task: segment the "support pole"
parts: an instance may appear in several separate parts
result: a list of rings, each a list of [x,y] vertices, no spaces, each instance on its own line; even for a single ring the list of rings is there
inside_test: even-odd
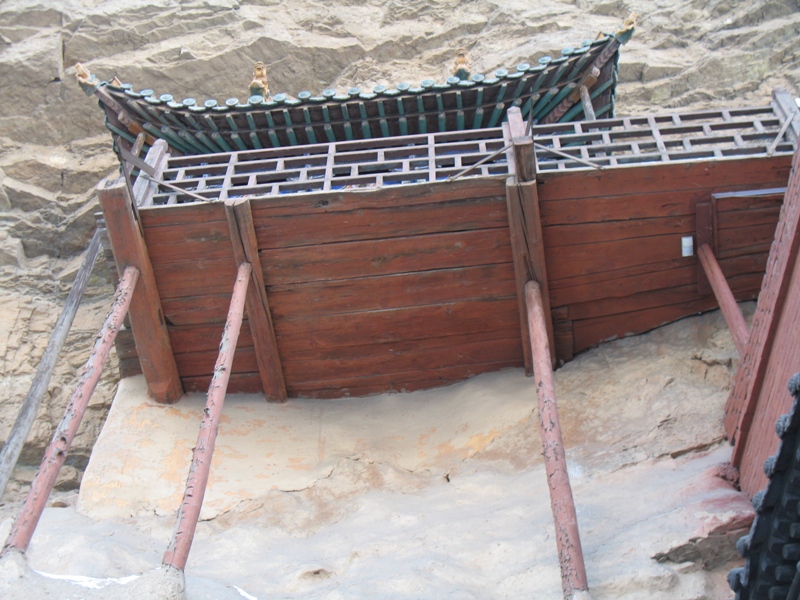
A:
[[[588,585],[578,527],[577,516],[568,473],[556,402],[554,378],[552,369],[543,300],[540,285],[534,281],[529,281],[525,287],[525,291],[531,347],[538,400],[538,410],[544,457],[556,534],[556,538],[562,582],[562,588],[565,599],[588,598]]]
[[[717,300],[726,322],[730,330],[740,356],[744,356],[749,336],[749,332],[745,320],[712,250],[708,244],[702,244],[698,250],[698,256]]]
[[[100,246],[100,231],[96,230],[90,243],[84,260],[76,276],[67,298],[63,309],[56,322],[54,329],[39,363],[35,376],[28,393],[24,400],[7,440],[0,453],[0,498],[2,496],[34,422],[43,397],[48,388],[55,366],[57,358],[67,337],[81,301],[85,289],[98,255]]]
[[[94,346],[81,374],[79,381],[68,403],[64,416],[56,430],[23,506],[7,540],[3,552],[13,549],[22,552],[26,551],[53,487],[85,413],[90,399],[102,374],[102,367],[113,345],[118,331],[129,308],[134,289],[139,278],[139,271],[134,267],[126,267],[116,291],[112,306],[96,339]]]
[[[209,388],[206,405],[188,476],[184,495],[171,541],[162,559],[163,564],[183,571],[185,567],[197,525],[209,476],[211,463],[235,351],[243,319],[244,308],[252,267],[245,261],[239,267],[228,314],[212,379]]]

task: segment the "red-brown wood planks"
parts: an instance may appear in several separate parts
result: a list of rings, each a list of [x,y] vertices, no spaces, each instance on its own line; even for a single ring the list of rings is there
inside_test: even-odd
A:
[[[305,283],[269,286],[273,318],[310,317],[316,315],[323,315],[392,309],[473,300],[484,300],[513,297],[515,292],[513,272],[509,263],[494,264],[452,268],[331,281],[317,281]]]
[[[504,197],[499,197],[406,206],[356,208],[349,211],[330,211],[320,210],[316,213],[274,216],[262,210],[260,219],[254,224],[260,249],[270,249],[389,238],[502,227],[506,226],[507,217]]]
[[[511,262],[511,252],[506,228],[496,228],[470,231],[395,238],[270,250],[262,250],[260,254],[267,286],[323,280],[332,280],[461,267]]]
[[[697,161],[624,167],[599,171],[581,171],[567,174],[563,173],[543,172],[538,177],[544,185],[540,186],[540,199],[543,204],[552,200],[563,199],[596,198],[630,193],[643,194],[657,192],[702,189],[713,189],[720,191],[747,185],[751,189],[785,186],[791,166],[791,157],[783,155],[770,158],[741,158],[713,161]]]

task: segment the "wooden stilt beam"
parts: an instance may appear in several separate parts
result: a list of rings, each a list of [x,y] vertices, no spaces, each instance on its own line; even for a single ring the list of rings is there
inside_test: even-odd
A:
[[[538,411],[544,458],[555,527],[564,598],[570,599],[580,595],[586,596],[589,590],[580,538],[576,511],[569,478],[557,407],[554,378],[551,362],[543,299],[540,285],[532,281],[525,285],[525,294],[538,402]]]
[[[745,320],[723,273],[709,245],[705,243],[698,248],[698,255],[703,268],[717,300],[726,322],[732,334],[736,346],[740,356],[744,356],[749,335],[748,329]]]
[[[269,306],[265,283],[259,257],[256,237],[251,208],[249,200],[242,201],[226,201],[225,207],[229,225],[236,264],[247,262],[252,265],[252,284],[248,289],[246,304],[249,324],[255,347],[258,366],[264,392],[268,401],[277,402],[286,402],[287,393]]]
[[[211,463],[234,356],[243,318],[244,306],[252,269],[250,264],[244,262],[239,267],[212,380],[208,391],[206,407],[193,453],[193,458],[188,476],[184,495],[171,541],[163,557],[163,564],[183,571],[188,558],[200,513],[209,476]]]
[[[123,273],[110,310],[97,337],[93,348],[82,371],[77,385],[68,403],[64,416],[56,429],[51,442],[47,449],[22,509],[17,518],[6,542],[3,553],[11,549],[24,553],[27,549],[54,485],[67,456],[93,393],[102,374],[102,369],[134,295],[134,290],[140,275],[138,269],[129,265]]]
[[[176,365],[150,260],[144,240],[123,178],[104,179],[98,186],[98,194],[119,274],[129,266],[135,266],[141,273],[140,280],[134,292],[129,314],[139,360],[148,385],[149,394],[159,403],[173,403],[182,396],[183,390]]]

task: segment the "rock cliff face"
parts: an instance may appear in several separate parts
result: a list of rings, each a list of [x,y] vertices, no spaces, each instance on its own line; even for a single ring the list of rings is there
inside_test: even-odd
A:
[[[420,0],[346,0],[335,4],[313,0],[215,0],[175,2],[167,0],[66,0],[5,0],[0,7],[0,246],[0,357],[3,367],[0,443],[6,438],[94,226],[94,184],[116,166],[100,111],[74,82],[74,63],[81,62],[102,79],[114,78],[178,97],[211,98],[245,97],[254,61],[267,63],[272,93],[372,85],[445,78],[457,48],[468,48],[474,72],[486,72],[558,52],[596,34],[598,30],[612,31],[633,9],[640,13],[638,32],[622,53],[617,113],[628,114],[652,110],[767,103],[772,88],[779,84],[796,93],[800,74],[800,14],[796,0],[739,3],[726,0],[679,2],[672,0],[582,0],[532,3],[519,0],[445,0],[434,4]],[[25,464],[36,465],[102,318],[111,289],[103,264],[99,265],[23,458]],[[79,471],[89,453],[115,386],[113,358],[71,459]],[[19,482],[29,477],[20,469]]]

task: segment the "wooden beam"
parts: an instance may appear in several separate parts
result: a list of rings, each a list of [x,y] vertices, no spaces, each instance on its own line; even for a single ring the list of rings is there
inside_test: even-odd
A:
[[[527,256],[527,246],[523,228],[524,220],[521,213],[520,200],[520,190],[515,178],[509,177],[506,185],[509,228],[517,295],[517,300],[520,319],[520,329],[523,347],[523,353],[526,375],[530,377],[533,373],[533,366],[530,345],[528,314],[525,303],[525,297],[524,286],[532,277]]]
[[[709,245],[703,243],[698,249],[698,254],[701,264],[716,297],[726,322],[730,330],[740,356],[744,356],[746,350],[749,333],[745,320],[723,273]]]
[[[123,178],[107,178],[98,184],[98,194],[119,274],[121,275],[128,266],[135,266],[142,273],[134,292],[129,314],[141,367],[147,381],[149,394],[159,403],[173,403],[182,396],[183,391],[174,358],[149,255]]]
[[[522,119],[519,107],[512,107],[507,110],[508,120],[508,133],[510,137],[510,141],[513,145],[514,167],[514,172],[519,181],[533,181],[536,177],[536,167],[534,147],[532,137],[526,134],[525,124]]]
[[[712,202],[699,202],[696,206],[696,241],[699,257],[699,250],[704,244],[712,249],[712,255],[716,248],[714,244],[714,221],[713,216],[714,208]],[[697,268],[697,291],[699,295],[704,296],[709,295],[713,292],[707,276],[704,263],[699,258]]]
[[[237,265],[247,262],[252,265],[252,282],[247,291],[247,307],[248,321],[255,346],[259,372],[262,382],[263,390],[269,402],[286,402],[287,393],[270,310],[263,273],[260,262],[256,236],[249,199],[243,201],[226,201],[225,208],[230,230],[231,240]]]
[[[596,117],[591,98],[588,89],[586,85],[581,85],[579,89],[580,93],[580,97],[584,113],[586,119],[584,120],[592,121],[596,120]]]
[[[588,591],[588,583],[579,532],[576,510],[570,483],[557,406],[554,377],[550,360],[552,352],[548,347],[552,338],[548,335],[546,326],[547,316],[544,310],[543,298],[539,284],[531,280],[524,287],[535,376],[541,437],[552,511],[554,520],[564,599],[575,598],[577,592]]]
[[[132,193],[134,200],[135,207],[140,208],[152,205],[153,196],[158,192],[158,184],[153,181],[145,172],[141,171],[132,187]],[[152,146],[145,157],[144,162],[153,169],[153,178],[160,179],[162,174],[168,163],[169,155],[168,151],[169,147],[166,141],[159,139]]]
[[[535,181],[519,183],[519,197],[524,226],[523,228],[527,247],[527,254],[530,267],[531,278],[539,284],[541,288],[547,335],[550,342],[551,361],[555,366],[555,349],[553,324],[549,294],[549,288],[540,211],[538,199],[538,187]]]
[[[27,549],[75,437],[94,391],[102,374],[102,369],[130,304],[140,273],[135,267],[130,266],[125,269],[117,288],[111,308],[95,341],[94,345],[68,403],[63,417],[55,431],[25,501],[6,542],[3,553],[10,549],[25,553]]]
[[[208,390],[207,401],[196,443],[193,450],[193,457],[186,483],[184,496],[178,514],[172,538],[162,560],[162,564],[184,571],[200,514],[209,477],[211,464],[235,352],[243,318],[244,305],[252,271],[251,264],[244,262],[239,266],[226,322],[223,332],[213,377]]]

